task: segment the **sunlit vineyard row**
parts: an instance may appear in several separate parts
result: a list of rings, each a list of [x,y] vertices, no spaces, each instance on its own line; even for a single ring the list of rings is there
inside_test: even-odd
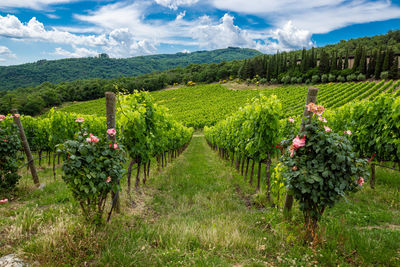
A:
[[[203,85],[158,91],[150,93],[160,105],[167,107],[174,118],[188,126],[199,128],[206,126],[214,125],[219,121],[236,111],[239,107],[243,106],[251,99],[262,94],[266,96],[276,95],[282,104],[282,118],[299,115],[302,113],[306,96],[308,86],[303,86],[293,85],[270,88],[265,88],[242,90],[230,90],[228,85],[210,84],[212,85]],[[318,102],[322,104],[327,108],[337,108],[352,101],[357,101],[365,99],[372,100],[378,96],[384,94],[392,94],[396,96],[400,96],[400,81],[385,81],[375,81],[340,83],[332,83],[316,85],[319,89],[318,98]],[[104,99],[95,100],[83,103],[74,103],[61,109],[64,111],[85,114],[105,115],[105,110]]]

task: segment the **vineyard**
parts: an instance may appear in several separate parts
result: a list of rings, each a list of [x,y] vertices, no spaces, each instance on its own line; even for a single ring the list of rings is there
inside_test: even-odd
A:
[[[397,265],[400,260],[400,172],[400,81],[376,81],[320,84],[318,89],[295,85],[237,90],[230,89],[230,83],[191,86],[148,93],[135,91],[131,94],[107,94],[106,98],[54,108],[39,117],[22,116],[15,111],[6,116],[0,115],[0,182],[0,256],[17,252],[31,262],[38,262],[43,265],[144,266],[196,265],[201,266],[301,266],[353,266]],[[33,151],[34,159],[26,164],[23,151]],[[34,176],[34,164],[38,167],[38,181]]]
[[[276,95],[282,104],[282,112],[281,118],[301,115],[304,106],[298,103],[305,102],[307,90],[307,86],[290,85],[273,88],[267,88],[257,87],[257,89],[243,90],[229,90],[230,84],[226,85],[203,85],[192,87],[187,87],[151,92],[151,94],[158,103],[166,107],[174,118],[189,127],[201,128],[215,124],[234,112],[240,107],[245,105],[247,101],[261,94],[267,96]],[[337,108],[349,102],[367,99],[373,99],[382,94],[390,94],[396,96],[400,96],[400,80],[394,82],[390,81],[349,83],[332,83],[319,85],[318,101],[327,108]],[[81,103],[73,103],[73,104],[61,109],[61,111],[105,116],[105,99],[100,99]]]

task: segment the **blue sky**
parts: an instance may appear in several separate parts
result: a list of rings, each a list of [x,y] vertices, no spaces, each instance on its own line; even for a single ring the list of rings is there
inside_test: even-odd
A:
[[[223,48],[230,46],[253,48],[265,53],[271,53],[334,43],[352,38],[386,33],[390,29],[400,29],[400,0],[393,1],[383,0],[199,0],[125,0],[121,1],[103,0],[0,0],[0,65],[13,65],[45,59],[57,59],[69,57],[80,57],[95,56],[101,53],[106,53],[113,57],[120,58],[151,54],[185,52]]]

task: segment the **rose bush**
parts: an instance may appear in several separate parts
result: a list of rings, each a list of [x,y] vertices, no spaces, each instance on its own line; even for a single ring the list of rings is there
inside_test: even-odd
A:
[[[287,186],[297,200],[304,215],[308,236],[313,237],[319,220],[323,214],[326,207],[332,207],[340,198],[345,196],[346,192],[355,191],[360,188],[368,176],[367,165],[367,160],[359,159],[347,137],[349,133],[339,134],[332,132],[332,130],[324,125],[325,119],[319,119],[324,110],[322,106],[311,104],[308,107],[313,113],[305,127],[304,132],[299,133],[302,138],[291,136],[287,139],[282,141],[281,145],[287,148],[285,153],[282,157],[282,161],[286,168],[283,175],[286,179]]]
[[[18,164],[20,157],[18,156],[18,152],[21,147],[20,139],[18,137],[18,128],[13,122],[12,118],[4,115],[0,115],[0,181],[0,199],[4,195],[11,192],[14,189],[20,178],[18,174]]]
[[[125,162],[125,157],[123,147],[114,143],[108,139],[106,134],[100,138],[90,133],[88,135],[84,129],[76,135],[75,140],[69,140],[58,146],[58,151],[64,154],[63,174],[63,179],[71,190],[75,199],[80,203],[83,213],[88,220],[98,223],[102,222],[102,217],[107,197],[111,190],[115,193],[119,187],[119,182],[124,173],[123,165]],[[114,128],[108,135],[116,135]],[[81,123],[84,121],[76,121]]]

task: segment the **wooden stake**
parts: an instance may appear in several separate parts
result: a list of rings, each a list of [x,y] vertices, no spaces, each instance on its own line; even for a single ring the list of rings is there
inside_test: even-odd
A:
[[[318,88],[314,87],[309,87],[307,96],[306,105],[307,105],[312,102],[312,103],[316,103],[317,98]],[[309,122],[310,124],[312,112],[307,110],[307,106],[306,108],[305,106],[303,115],[304,117],[301,124],[300,132],[303,132],[305,129],[305,127]],[[286,196],[284,208],[284,213],[288,214],[291,210],[293,203],[293,195],[288,192],[287,191]]]
[[[12,110],[13,115],[15,124],[18,126],[19,130],[20,138],[28,161],[28,165],[31,172],[34,184],[39,188],[40,184],[39,180],[35,166],[33,157],[31,152],[30,147],[25,134],[19,115],[18,110]],[[18,114],[16,117],[14,114]]]
[[[116,97],[114,93],[112,92],[107,92],[105,93],[106,103],[106,113],[107,125],[107,129],[115,129],[116,124],[115,121],[115,109]],[[120,214],[120,200],[119,193],[116,197],[117,192],[116,192],[111,191],[111,196],[114,201],[115,198],[115,203],[114,207],[116,212]],[[108,135],[109,140],[111,140],[114,144],[116,141],[116,136],[112,136]]]

